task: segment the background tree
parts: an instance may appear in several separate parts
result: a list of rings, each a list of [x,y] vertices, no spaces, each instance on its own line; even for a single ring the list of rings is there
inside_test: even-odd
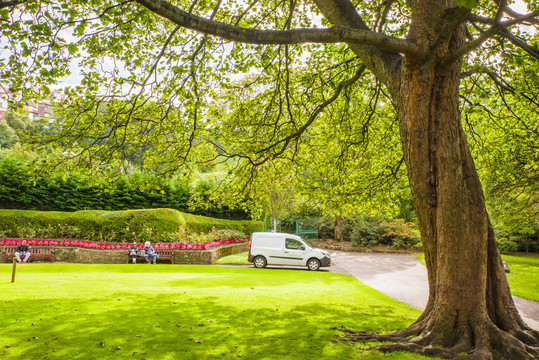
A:
[[[277,158],[289,159],[301,150],[302,139],[321,113],[330,111],[340,96],[356,96],[353,84],[378,82],[383,88],[386,102],[392,104],[398,121],[402,151],[421,231],[430,288],[427,306],[420,318],[408,328],[389,335],[351,334],[359,340],[394,340],[394,344],[379,346],[383,351],[406,350],[451,358],[466,352],[470,358],[484,359],[495,358],[528,359],[537,358],[539,334],[523,323],[513,303],[486,208],[482,188],[461,123],[458,98],[468,91],[460,85],[463,75],[500,73],[506,63],[530,56],[534,62],[539,57],[536,46],[537,32],[520,32],[518,24],[538,25],[536,2],[525,2],[533,12],[522,15],[511,9],[506,1],[479,3],[472,1],[363,2],[355,6],[350,0],[315,0],[311,3],[279,2],[250,3],[146,0],[108,2],[50,2],[24,1],[17,11],[1,11],[3,32],[11,55],[2,61],[14,79],[12,87],[27,88],[23,82],[40,84],[70,72],[65,61],[79,53],[85,91],[84,100],[72,108],[72,126],[63,125],[57,136],[67,140],[81,135],[99,139],[106,123],[113,137],[143,123],[154,124],[158,135],[161,150],[153,154],[154,163],[177,165],[190,160],[196,139],[217,140],[212,135],[237,139],[237,146],[220,149],[219,156],[238,159],[237,170],[258,166]],[[214,103],[211,98],[217,87],[232,89],[232,74],[254,73],[260,90],[247,105],[233,110],[218,108],[228,123],[210,115]],[[86,116],[102,103],[120,98],[130,105],[117,108],[109,118]],[[117,148],[88,147],[79,152],[101,161],[110,161]],[[297,86],[295,74],[305,74],[302,86]],[[31,55],[37,61],[28,63],[18,61]],[[68,28],[75,41],[66,41]],[[492,59],[486,64],[477,63],[477,59]],[[79,95],[76,88],[68,96]],[[153,115],[144,116],[143,108]],[[36,88],[46,93],[47,87]],[[48,47],[32,45],[46,43]]]
[[[8,124],[4,122],[0,122],[0,148],[8,148],[17,143],[19,139],[16,133],[16,131],[11,128]]]

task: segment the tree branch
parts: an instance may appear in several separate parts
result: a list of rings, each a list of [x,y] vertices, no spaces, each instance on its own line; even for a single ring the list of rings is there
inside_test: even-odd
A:
[[[376,31],[378,32],[382,32],[382,30],[386,22],[388,14],[391,9],[392,6],[396,0],[387,0],[384,7],[383,11],[381,15],[377,20],[375,26]]]
[[[490,28],[485,31],[477,38],[469,42],[459,49],[451,54],[446,60],[441,63],[441,69],[449,65],[458,59],[462,57],[468,53],[476,49],[480,46],[485,42],[503,30],[509,27],[514,25],[519,24],[528,20],[533,19],[539,16],[539,10],[529,13],[518,18],[502,22],[496,22],[493,20],[494,24]]]
[[[501,4],[505,2],[503,9],[504,14],[508,15],[509,17],[516,18],[523,16],[523,14],[518,13],[507,6],[507,1],[505,0],[494,0],[495,4],[496,3],[502,7]],[[539,24],[539,19],[531,19],[530,22],[532,24]]]
[[[360,79],[362,75],[365,70],[365,66],[361,65],[357,70],[353,77],[340,83],[337,87],[334,94],[330,98],[319,105],[315,109],[311,115],[306,123],[296,132],[272,144],[261,150],[257,151],[257,154],[262,154],[276,147],[280,144],[284,144],[277,156],[285,150],[287,144],[292,140],[299,137],[316,119],[317,117],[325,108],[336,100],[342,91],[344,89],[352,85]]]
[[[418,50],[417,46],[413,43],[404,39],[396,38],[362,29],[355,29],[342,26],[336,26],[331,28],[313,29],[269,30],[250,29],[231,25],[190,14],[162,0],[135,0],[140,4],[157,14],[180,26],[203,34],[216,36],[227,40],[244,43],[264,45],[279,45],[309,43],[338,43],[342,42],[373,46],[394,52],[414,55]]]
[[[2,9],[10,7],[14,7],[19,5],[25,3],[25,0],[16,0],[8,1],[0,0],[0,9]]]

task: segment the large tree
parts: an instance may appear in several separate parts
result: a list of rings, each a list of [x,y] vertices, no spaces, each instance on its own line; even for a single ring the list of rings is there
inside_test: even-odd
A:
[[[45,2],[23,1],[1,1],[4,36],[13,55],[3,60],[15,87],[69,74],[68,59],[80,53],[85,97],[71,109],[71,121],[62,122],[59,134],[76,138],[94,137],[97,148],[81,148],[79,154],[106,159],[125,144],[126,133],[153,134],[156,158],[166,162],[188,162],[198,138],[213,141],[220,155],[238,160],[234,165],[258,166],[276,157],[291,159],[301,149],[319,115],[340,106],[344,113],[350,105],[349,99],[378,86],[396,111],[403,155],[419,221],[430,285],[428,305],[419,319],[407,328],[389,335],[350,334],[354,339],[394,340],[393,344],[379,347],[384,351],[405,350],[451,358],[467,352],[469,358],[531,359],[539,356],[539,333],[529,328],[521,319],[513,303],[485,205],[482,187],[462,128],[459,107],[462,79],[467,76],[489,76],[503,88],[503,77],[513,76],[504,70],[504,63],[525,57],[538,61],[537,30],[539,12],[536,1],[524,1],[533,11],[522,15],[510,8],[507,1],[460,1],[456,0],[355,2],[348,0],[279,1],[223,2],[145,0]],[[231,73],[242,74],[257,73],[252,83],[260,87],[246,104],[233,109],[210,100],[218,86],[230,93],[243,91],[232,85]],[[107,136],[121,139],[115,146],[103,146],[101,140]],[[108,108],[98,117],[95,103]],[[80,94],[75,88],[69,95],[73,97]],[[123,95],[127,102],[113,100]],[[71,38],[63,34],[72,28]],[[34,61],[21,61],[30,56]]]

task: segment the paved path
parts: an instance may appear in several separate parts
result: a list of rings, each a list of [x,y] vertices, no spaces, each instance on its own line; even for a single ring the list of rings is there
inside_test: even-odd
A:
[[[421,310],[425,308],[428,298],[428,284],[426,268],[412,255],[348,253],[331,251],[333,265],[329,268],[330,272],[352,275],[363,283],[385,294],[417,309]],[[532,328],[539,330],[539,303],[517,297],[513,297],[516,305],[524,321]]]

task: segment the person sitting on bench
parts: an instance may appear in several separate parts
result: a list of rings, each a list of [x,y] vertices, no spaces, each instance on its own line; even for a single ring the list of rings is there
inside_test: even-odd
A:
[[[128,252],[129,257],[131,257],[132,261],[132,263],[136,263],[136,260],[139,255],[140,257],[140,253],[136,242],[133,242],[131,246],[129,247]]]
[[[144,251],[144,257],[147,264],[150,264],[150,257],[153,261],[153,264],[157,264],[156,263],[157,254],[152,246],[151,246],[149,241],[146,241],[143,249]]]
[[[17,246],[17,249],[15,253],[18,263],[27,263],[27,262],[31,255],[30,251],[30,247],[27,244],[26,240],[23,240],[22,243]],[[21,256],[24,256],[24,260],[21,260]]]

